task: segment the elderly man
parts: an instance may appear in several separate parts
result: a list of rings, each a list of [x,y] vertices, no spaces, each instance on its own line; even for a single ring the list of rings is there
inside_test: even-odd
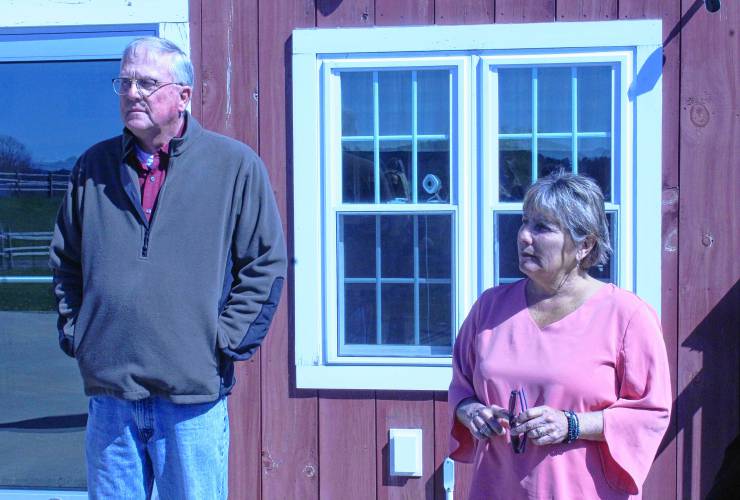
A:
[[[280,296],[286,268],[286,253],[279,215],[264,166],[255,153],[244,144],[206,130],[186,111],[193,88],[193,67],[186,54],[168,40],[141,37],[126,47],[119,74],[112,85],[120,100],[123,134],[90,147],[77,161],[56,223],[50,258],[59,312],[59,342],[64,352],[76,358],[90,400],[86,444],[88,490],[91,498],[148,498],[155,482],[160,498],[185,499],[214,499],[227,497],[228,420],[226,398],[234,384],[233,362],[249,358],[264,339]]]

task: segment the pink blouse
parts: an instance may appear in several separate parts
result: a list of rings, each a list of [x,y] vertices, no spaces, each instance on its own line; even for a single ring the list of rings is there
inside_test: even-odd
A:
[[[667,355],[659,321],[653,309],[636,296],[613,285],[603,286],[579,308],[560,320],[541,329],[533,320],[526,305],[525,280],[487,290],[473,306],[458,335],[453,353],[453,378],[449,391],[449,406],[451,419],[450,458],[475,464],[470,499],[611,499],[640,498],[642,485],[668,424],[672,399]],[[455,417],[455,409],[464,398],[475,397],[485,405],[495,404],[507,408],[511,389],[524,389],[530,407],[543,405],[582,412],[603,410],[605,442],[578,440],[573,443],[538,446],[528,441],[524,454],[513,454],[508,433],[478,442]]]

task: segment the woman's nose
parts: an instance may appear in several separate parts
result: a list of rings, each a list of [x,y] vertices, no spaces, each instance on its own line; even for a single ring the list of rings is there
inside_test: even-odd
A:
[[[524,223],[519,229],[517,235],[517,239],[520,243],[525,245],[531,243],[531,233]]]

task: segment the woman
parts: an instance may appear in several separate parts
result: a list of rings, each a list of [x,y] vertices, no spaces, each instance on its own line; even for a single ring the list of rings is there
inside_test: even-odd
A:
[[[475,463],[470,499],[536,499],[637,498],[668,423],[671,397],[669,368],[659,321],[653,309],[633,294],[590,277],[588,268],[605,263],[611,250],[602,194],[596,183],[582,176],[562,173],[538,180],[525,194],[523,222],[517,237],[519,266],[527,279],[486,290],[474,305],[458,335],[453,354],[453,378],[449,393],[452,424],[450,458]]]

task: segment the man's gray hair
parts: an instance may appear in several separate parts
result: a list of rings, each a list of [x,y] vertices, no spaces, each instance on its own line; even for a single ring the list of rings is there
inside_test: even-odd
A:
[[[600,187],[590,178],[570,173],[556,172],[535,182],[525,194],[523,206],[525,213],[540,212],[558,224],[562,230],[567,231],[575,243],[580,243],[590,236],[595,240],[594,246],[587,256],[581,261],[581,268],[587,269],[595,265],[604,265],[612,252],[609,235],[609,229],[604,207],[604,198]]]
[[[123,52],[122,61],[132,58],[138,50],[143,50],[161,55],[172,55],[172,64],[170,71],[176,83],[186,85],[192,87],[195,81],[193,65],[188,55],[172,42],[166,39],[155,37],[141,37],[135,39],[128,44]]]

